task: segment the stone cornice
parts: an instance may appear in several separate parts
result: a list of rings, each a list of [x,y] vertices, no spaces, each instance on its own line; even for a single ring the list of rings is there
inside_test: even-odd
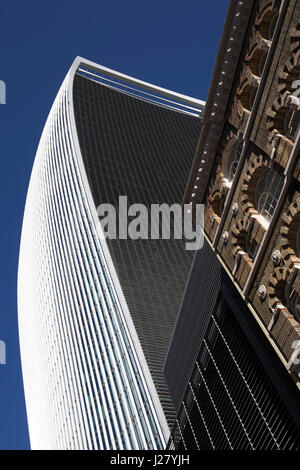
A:
[[[243,45],[246,32],[254,0],[231,0],[228,11],[218,52],[213,74],[209,90],[203,117],[203,124],[199,140],[184,197],[183,203],[187,204],[194,200],[199,203],[202,202],[209,177],[215,157],[216,151],[221,135],[223,129],[225,114],[233,83],[235,72]],[[197,191],[192,189],[197,185]],[[199,178],[196,185],[196,178]]]

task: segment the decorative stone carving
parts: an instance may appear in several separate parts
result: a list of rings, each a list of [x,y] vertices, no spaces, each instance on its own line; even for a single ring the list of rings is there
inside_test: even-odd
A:
[[[262,285],[259,286],[258,290],[258,294],[260,299],[263,300],[266,298],[267,291],[266,286],[262,284]]]
[[[268,164],[268,160],[262,155],[257,155],[252,153],[247,166],[246,174],[244,175],[243,182],[241,189],[241,199],[242,209],[246,216],[251,213],[251,210],[255,208],[255,190],[258,181],[260,177],[266,168]]]
[[[291,109],[300,109],[300,98],[291,94],[287,96],[285,102],[288,108],[289,107]]]
[[[280,264],[281,260],[281,254],[279,250],[278,249],[274,251],[271,256],[272,258],[272,259],[274,266],[278,266]]]
[[[285,305],[286,301],[285,292],[285,288],[287,284],[287,278],[290,273],[288,267],[284,266],[279,266],[274,269],[273,273],[269,276],[269,280],[267,288],[268,300],[268,304],[271,310],[273,310],[279,304]]]
[[[233,216],[236,216],[238,212],[238,204],[236,201],[232,206],[232,212]]]
[[[281,226],[280,230],[281,234],[280,243],[280,249],[284,263],[288,266],[290,270],[293,270],[294,266],[299,263],[299,256],[297,252],[297,234],[299,229],[300,223],[300,197],[295,198],[282,216],[281,221]]]
[[[224,231],[224,233],[222,235],[222,239],[225,245],[228,243],[229,235],[228,231]]]

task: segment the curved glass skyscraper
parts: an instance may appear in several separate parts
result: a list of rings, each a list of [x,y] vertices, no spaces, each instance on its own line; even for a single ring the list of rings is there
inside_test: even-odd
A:
[[[22,365],[31,447],[39,449],[159,449],[165,446],[175,413],[161,372],[191,260],[181,240],[105,240],[97,213],[97,206],[102,203],[116,204],[120,195],[128,197],[128,204],[176,203],[181,201],[200,131],[202,102],[144,83],[77,57],[65,79],[53,104],[42,135],[33,168],[26,203],[21,241],[18,282],[19,329]]]

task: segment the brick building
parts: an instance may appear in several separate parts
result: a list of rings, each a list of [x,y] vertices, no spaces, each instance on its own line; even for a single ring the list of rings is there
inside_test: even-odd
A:
[[[165,374],[177,412],[177,423],[173,430],[170,448],[294,449],[299,447],[299,367],[295,353],[300,335],[300,128],[300,2],[296,0],[231,0],[205,108],[201,134],[185,193],[184,203],[205,205],[205,247],[195,257],[165,365]],[[208,296],[208,278],[214,282],[215,290]],[[173,370],[176,362],[180,371],[176,379]],[[202,273],[207,265],[212,269],[204,278]],[[245,397],[247,408],[240,400],[241,396]],[[256,412],[257,418],[255,425],[251,421]],[[281,425],[276,421],[282,412]],[[267,403],[274,408],[272,414]]]

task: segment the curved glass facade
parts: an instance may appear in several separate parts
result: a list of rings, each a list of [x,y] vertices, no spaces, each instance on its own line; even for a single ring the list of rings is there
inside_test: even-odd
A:
[[[73,104],[73,83],[78,64],[74,64],[64,81],[53,105],[44,129],[35,160],[26,202],[22,233],[19,264],[18,287],[19,330],[23,376],[31,445],[35,449],[160,449],[164,447],[169,435],[169,427],[147,362],[114,265],[106,243],[102,236],[85,170],[77,134]]]

